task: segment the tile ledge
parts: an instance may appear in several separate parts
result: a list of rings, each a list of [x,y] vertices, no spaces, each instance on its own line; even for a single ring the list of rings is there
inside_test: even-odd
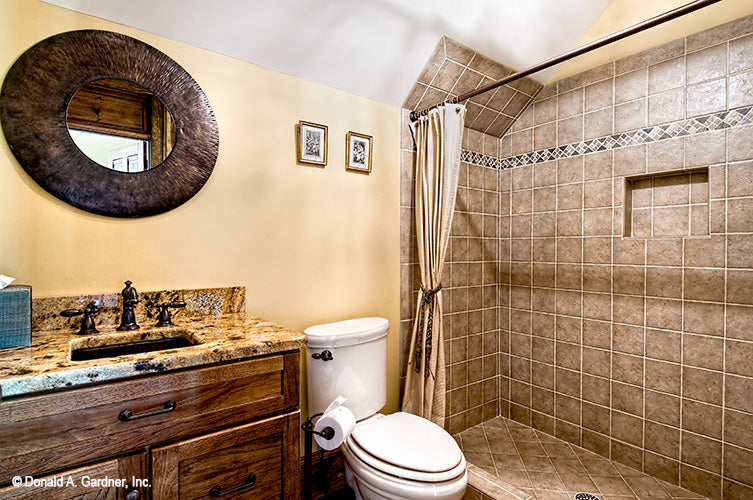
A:
[[[468,474],[468,484],[480,491],[484,494],[492,497],[496,500],[535,500],[534,497],[513,486],[508,484],[503,480],[495,476],[472,464],[468,464],[467,468]]]

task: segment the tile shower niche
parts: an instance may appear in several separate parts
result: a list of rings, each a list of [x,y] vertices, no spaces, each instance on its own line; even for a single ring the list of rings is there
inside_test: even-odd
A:
[[[624,236],[639,238],[659,238],[709,235],[709,208],[708,167],[690,171],[686,170],[628,177],[625,178],[625,209]]]

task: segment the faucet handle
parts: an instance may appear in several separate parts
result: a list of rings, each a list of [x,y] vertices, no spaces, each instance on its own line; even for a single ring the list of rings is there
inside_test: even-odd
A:
[[[69,309],[59,312],[60,316],[67,317],[74,317],[78,315],[84,314],[84,310],[82,309]]]
[[[96,327],[92,316],[100,312],[100,310],[96,302],[91,301],[82,309],[69,309],[61,311],[60,315],[64,317],[74,317],[80,315],[85,316],[82,320],[80,329],[76,334],[83,335],[87,335],[97,333],[99,333]]]
[[[172,301],[174,302],[158,304],[157,306],[160,311],[159,315],[159,319],[155,326],[159,327],[172,326],[176,326],[171,320],[171,316],[168,308],[182,308],[186,306],[186,303],[183,301]]]
[[[81,309],[67,309],[60,312],[60,315],[64,317],[74,317],[78,315],[85,314],[83,315],[90,314],[88,315],[99,313],[99,307],[95,301],[92,301],[87,304]]]

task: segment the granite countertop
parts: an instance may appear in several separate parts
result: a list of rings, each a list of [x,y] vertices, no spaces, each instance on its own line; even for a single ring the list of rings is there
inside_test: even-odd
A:
[[[75,387],[81,385],[136,377],[173,370],[299,349],[306,344],[304,335],[246,313],[233,313],[204,317],[182,318],[177,326],[160,328],[150,326],[129,332],[117,332],[114,326],[103,328],[98,325],[100,333],[93,336],[79,336],[69,330],[59,330],[32,332],[31,346],[0,349],[0,398],[4,398]],[[168,337],[184,337],[195,345],[158,351],[81,361],[70,361],[71,346],[78,348],[148,339],[159,339]]]

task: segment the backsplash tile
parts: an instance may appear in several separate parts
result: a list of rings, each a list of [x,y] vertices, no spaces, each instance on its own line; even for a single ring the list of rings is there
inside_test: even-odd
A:
[[[186,308],[172,310],[175,322],[179,324],[179,317],[199,317],[241,312],[245,310],[245,287],[224,287],[216,288],[155,291],[138,292],[140,302],[135,306],[136,322],[140,325],[149,325],[157,320],[158,314],[157,304],[179,300],[186,301]],[[122,299],[118,292],[108,294],[93,294],[59,297],[32,298],[32,331],[43,331],[67,329],[77,329],[81,321],[80,317],[66,318],[59,316],[62,310],[83,308],[88,302],[95,301],[99,304],[100,311],[95,317],[96,326],[115,326],[119,324],[122,307]]]

